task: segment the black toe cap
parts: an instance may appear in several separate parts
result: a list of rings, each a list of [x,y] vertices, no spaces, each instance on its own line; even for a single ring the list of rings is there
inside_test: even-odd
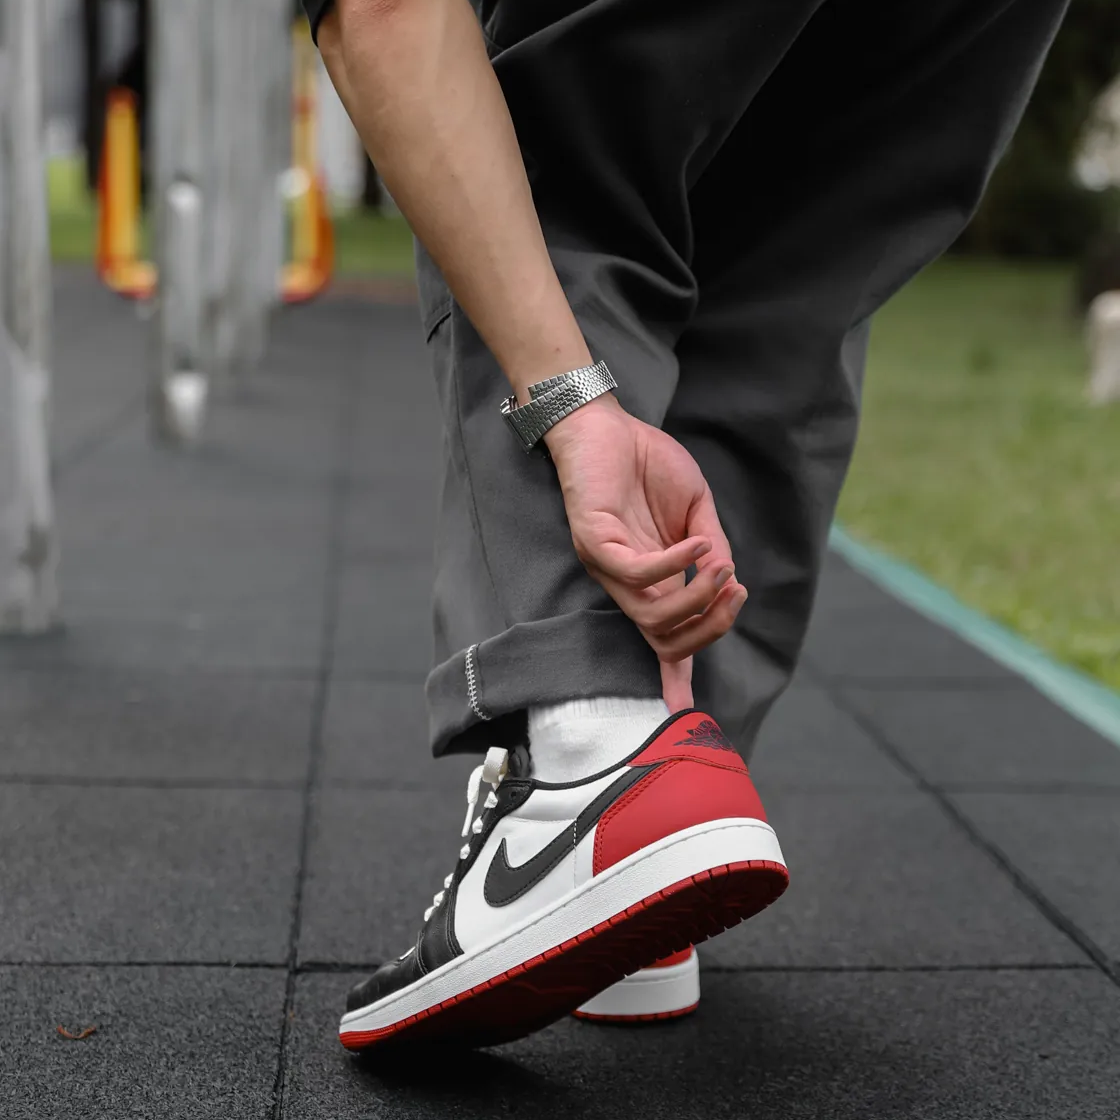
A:
[[[382,965],[373,975],[352,988],[347,997],[346,1004],[347,1013],[377,1002],[385,997],[410,985],[422,977],[423,973],[420,967],[415,950],[411,950],[403,959],[396,959]]]

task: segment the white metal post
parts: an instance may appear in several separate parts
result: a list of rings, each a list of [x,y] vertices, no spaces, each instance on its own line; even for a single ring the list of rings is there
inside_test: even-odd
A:
[[[159,272],[159,303],[149,396],[149,414],[153,436],[167,442],[190,443],[201,435],[210,388],[203,342],[205,288],[203,263],[205,199],[200,185],[205,173],[204,149],[206,138],[204,86],[206,81],[203,46],[209,0],[158,0],[153,6],[150,88],[153,93],[153,121],[150,164],[156,217],[156,259]]]
[[[232,182],[232,209],[242,248],[234,262],[232,277],[236,323],[233,362],[235,371],[250,372],[261,362],[266,346],[270,311],[278,299],[283,235],[283,215],[279,191],[288,145],[286,135],[290,126],[289,30],[291,9],[286,0],[244,0],[240,14],[243,51],[237,61],[237,83],[228,83],[225,88],[236,91],[236,101],[229,106],[237,155]]]
[[[263,221],[262,283],[269,302],[274,305],[280,301],[285,237],[283,178],[291,163],[292,103],[292,6],[289,0],[265,0],[265,31],[264,84],[267,160],[264,205],[261,212]]]
[[[287,65],[290,7],[286,0],[155,0],[155,43],[150,84],[155,96],[153,179],[161,203],[157,223],[162,297],[153,412],[157,433],[181,440],[176,411],[186,400],[201,409],[209,393],[233,386],[260,361],[265,345],[270,308],[278,299],[283,227],[277,184],[287,143],[277,139],[277,131],[286,132],[290,118]],[[202,273],[197,280],[189,273],[196,260]],[[168,200],[177,198],[180,209],[171,215]],[[182,392],[173,392],[169,385],[176,378]],[[198,297],[198,307],[182,305]]]
[[[0,0],[0,34],[3,47],[0,69],[0,306],[4,309],[0,321],[0,632],[39,634],[55,623],[58,607],[57,572],[58,553],[50,481],[48,430],[51,287],[44,137],[42,56],[44,11],[41,0]]]
[[[253,274],[248,262],[256,236],[258,210],[248,211],[245,190],[257,157],[251,125],[254,113],[251,74],[257,65],[251,40],[257,0],[240,0],[235,4],[209,0],[210,4],[221,5],[221,15],[209,20],[203,54],[211,65],[206,84],[206,173],[203,185],[207,214],[204,252],[207,263],[206,335],[212,372],[230,387],[245,373],[247,345],[245,277]],[[247,225],[246,214],[253,214]]]
[[[237,63],[237,101],[230,108],[234,112],[237,158],[235,163],[233,207],[234,218],[241,240],[241,250],[234,263],[233,282],[236,322],[234,368],[243,375],[252,371],[263,357],[271,298],[263,279],[265,253],[265,217],[271,210],[268,200],[274,187],[270,177],[267,109],[267,69],[265,62],[270,45],[267,38],[268,18],[271,0],[243,0],[241,20],[244,52]]]
[[[1120,401],[1120,291],[1108,291],[1097,296],[1088,309],[1087,330],[1091,362],[1090,383],[1088,393],[1090,401],[1095,404],[1112,404]]]

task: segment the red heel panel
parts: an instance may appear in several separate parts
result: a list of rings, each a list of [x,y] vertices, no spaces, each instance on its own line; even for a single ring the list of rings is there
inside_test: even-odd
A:
[[[693,759],[731,770],[746,771],[746,764],[714,720],[702,712],[690,712],[682,715],[673,722],[639,755],[631,761],[631,765],[645,765],[674,758]]]
[[[741,770],[686,758],[663,763],[638,782],[603,815],[597,825],[593,861],[594,875],[640,849],[678,831],[713,820],[746,817],[766,821],[761,801],[744,766]]]

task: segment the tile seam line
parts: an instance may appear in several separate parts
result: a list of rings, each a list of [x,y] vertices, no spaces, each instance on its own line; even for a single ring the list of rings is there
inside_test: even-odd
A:
[[[830,530],[829,547],[855,569],[884,590],[925,617],[953,633],[1023,679],[1081,723],[1086,724],[1120,751],[1120,695],[1075,669],[1062,664],[1025,639],[968,606],[913,567],[855,539],[839,522]]]
[[[106,778],[78,775],[59,775],[26,773],[0,774],[0,786],[24,786],[42,788],[124,789],[146,791],[247,792],[275,792],[284,793],[301,792],[305,788],[303,780],[256,781],[252,779],[170,779],[116,777]]]
[[[272,1095],[271,1120],[281,1120],[285,1113],[291,1031],[298,967],[298,947],[302,928],[303,906],[315,797],[319,785],[324,747],[326,713],[334,665],[334,649],[339,623],[344,548],[357,408],[358,386],[356,375],[351,370],[341,381],[338,404],[336,457],[333,473],[323,600],[320,659],[310,725],[308,761],[303,788],[303,801],[295,886],[292,899],[286,968],[287,973]]]
[[[1120,988],[1120,962],[1113,962],[1102,948],[1055,904],[1047,896],[995,843],[989,840],[947,793],[928,779],[861,710],[852,705],[844,693],[837,690],[831,694],[834,704],[857,723],[884,755],[913,780],[919,790],[929,796],[975,848],[984,853],[1011,882],[1016,891],[1030,903],[1041,917],[1073,943],[1105,977]]]
[[[130,395],[122,406],[101,424],[96,426],[62,454],[51,456],[50,467],[52,479],[57,486],[77,466],[114,441],[132,420],[136,419],[141,413],[145,398],[144,393]]]

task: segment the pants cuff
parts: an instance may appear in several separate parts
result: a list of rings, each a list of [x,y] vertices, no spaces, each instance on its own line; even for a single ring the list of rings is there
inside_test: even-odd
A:
[[[431,671],[425,687],[430,723],[430,738],[434,755],[485,750],[491,746],[510,747],[527,741],[527,710],[530,706],[605,695],[650,698],[662,696],[660,669],[655,655],[633,623],[619,610],[586,610],[547,620],[516,625],[449,658]]]

